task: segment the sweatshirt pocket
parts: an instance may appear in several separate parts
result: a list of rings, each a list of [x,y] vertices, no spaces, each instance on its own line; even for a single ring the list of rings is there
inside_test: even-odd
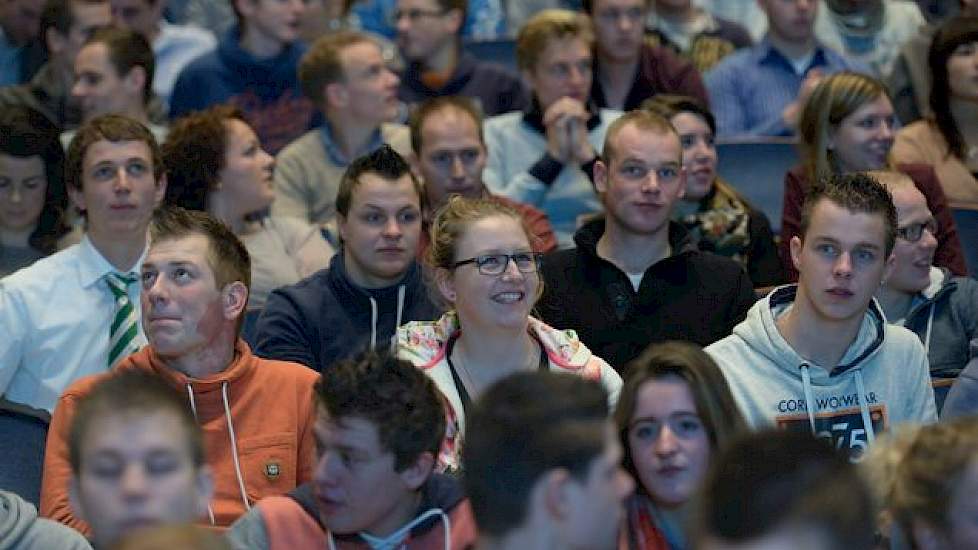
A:
[[[296,435],[289,433],[279,433],[243,439],[240,443],[240,460],[247,495],[250,502],[254,503],[267,496],[284,494],[296,487],[297,454]]]

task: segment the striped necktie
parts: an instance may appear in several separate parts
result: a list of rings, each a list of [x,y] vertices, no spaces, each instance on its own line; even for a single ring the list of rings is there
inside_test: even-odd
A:
[[[110,273],[105,276],[107,284],[115,299],[115,312],[110,329],[110,341],[108,359],[108,367],[112,368],[118,360],[131,354],[140,349],[137,341],[138,331],[136,313],[132,302],[127,293],[128,286],[137,281],[137,277],[133,275],[123,275],[116,273]]]

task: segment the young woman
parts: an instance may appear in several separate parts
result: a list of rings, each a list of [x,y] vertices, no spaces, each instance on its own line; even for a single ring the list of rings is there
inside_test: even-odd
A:
[[[619,548],[633,550],[676,550],[690,547],[686,533],[687,512],[714,456],[733,436],[747,428],[722,373],[710,357],[694,344],[683,342],[667,342],[652,346],[630,364],[627,378],[620,395],[615,417],[624,454],[624,465],[636,481],[636,491],[627,504],[627,521],[621,533]]]
[[[967,269],[953,218],[932,165],[892,163],[890,152],[894,139],[895,118],[892,104],[883,85],[878,81],[862,74],[843,72],[824,78],[816,87],[802,111],[799,128],[801,163],[786,174],[780,245],[785,271],[790,280],[797,280],[797,272],[791,264],[788,249],[791,237],[800,234],[801,208],[806,190],[813,183],[830,174],[887,169],[894,169],[909,175],[923,195],[939,226],[937,234],[938,246],[934,259],[935,265],[948,268],[954,275],[966,275]]]
[[[656,113],[669,120],[679,133],[683,149],[683,164],[686,171],[686,189],[682,201],[675,206],[679,220],[697,240],[699,248],[734,259],[743,265],[756,288],[781,284],[783,277],[781,264],[769,221],[763,213],[755,209],[733,186],[719,178],[717,171],[718,158],[714,141],[716,128],[714,115],[693,97],[659,94],[643,103],[642,108]]]
[[[246,246],[251,256],[252,268],[252,282],[248,308],[253,311],[262,309],[272,289],[297,282],[326,266],[335,251],[318,229],[302,221],[289,218],[269,218],[267,212],[274,199],[272,184],[274,159],[263,150],[253,130],[245,120],[241,111],[234,107],[218,106],[179,119],[172,125],[162,149],[168,180],[165,202],[195,210],[206,211],[227,224]]]
[[[431,242],[428,255],[438,293],[449,305],[449,311],[435,322],[410,322],[398,330],[398,355],[426,371],[446,397],[450,409],[449,436],[452,443],[464,432],[466,410],[493,383],[512,373],[538,369],[566,372],[599,381],[607,392],[612,406],[617,400],[622,378],[604,361],[593,355],[577,338],[574,332],[554,329],[531,316],[530,312],[542,292],[542,281],[538,272],[540,254],[534,252],[530,244],[531,235],[518,212],[493,199],[468,199],[453,197],[436,215],[431,226]],[[457,466],[457,446],[453,445],[442,459],[445,466]]]

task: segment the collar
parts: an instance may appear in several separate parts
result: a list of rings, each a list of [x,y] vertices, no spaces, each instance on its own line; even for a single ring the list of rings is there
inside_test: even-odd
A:
[[[106,274],[119,271],[97,250],[86,233],[77,247],[79,281],[83,288],[89,288],[99,282]],[[121,273],[124,275],[133,274],[138,276],[148,248],[144,247],[142,254],[130,269]]]
[[[534,94],[530,105],[524,110],[523,121],[539,133],[545,135],[547,130],[543,124],[543,111],[538,100]],[[592,131],[601,124],[600,110],[594,103],[593,98],[589,98],[586,106],[588,111],[591,115],[586,123],[588,131]]]
[[[336,141],[329,121],[328,120],[321,125],[319,134],[322,144],[328,157],[335,165],[343,167],[347,166],[354,160],[346,158]],[[360,151],[353,157],[356,158],[363,154],[367,154],[383,146],[384,142],[380,126],[378,126],[371,134],[368,142],[364,149]]]
[[[597,258],[601,258],[597,254],[597,244],[605,229],[606,220],[603,215],[582,226],[574,235],[574,240],[579,250]],[[670,220],[668,224],[668,239],[671,250],[671,254],[662,260],[683,254],[698,251],[697,246],[688,230],[676,221]]]
[[[767,34],[754,49],[754,58],[758,64],[782,64],[789,67],[794,71],[793,66],[786,56],[783,55],[770,41]],[[817,39],[814,45],[812,58],[806,71],[813,67],[826,65],[828,62],[826,55],[826,49]]]
[[[231,384],[250,372],[254,361],[254,357],[249,346],[239,337],[235,344],[234,354],[231,364],[224,370],[204,378],[191,378],[181,372],[166,366],[151,345],[145,348],[148,361],[153,371],[161,377],[168,384],[184,393],[186,386],[192,385],[195,393],[199,395],[213,391],[220,391],[222,385],[226,383]]]

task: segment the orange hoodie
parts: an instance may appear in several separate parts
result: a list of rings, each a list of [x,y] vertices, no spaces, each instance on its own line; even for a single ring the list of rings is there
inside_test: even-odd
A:
[[[149,346],[123,360],[114,368],[114,372],[134,369],[157,374],[187,398],[203,430],[207,464],[213,469],[215,491],[211,506],[216,526],[227,527],[246,511],[239,480],[243,483],[249,506],[266,496],[284,494],[312,478],[315,457],[313,431],[314,414],[313,385],[319,376],[309,368],[293,363],[261,359],[253,355],[247,344],[239,339],[236,345],[234,362],[224,371],[204,379],[193,379],[165,366]],[[70,386],[60,398],[52,419],[47,439],[40,507],[41,514],[78,530],[87,536],[91,534],[87,524],[74,516],[69,503],[69,486],[72,473],[69,460],[68,433],[79,402],[106,373],[82,378]],[[225,390],[233,431],[228,426],[225,404]],[[236,448],[241,471],[236,470],[233,457]]]

